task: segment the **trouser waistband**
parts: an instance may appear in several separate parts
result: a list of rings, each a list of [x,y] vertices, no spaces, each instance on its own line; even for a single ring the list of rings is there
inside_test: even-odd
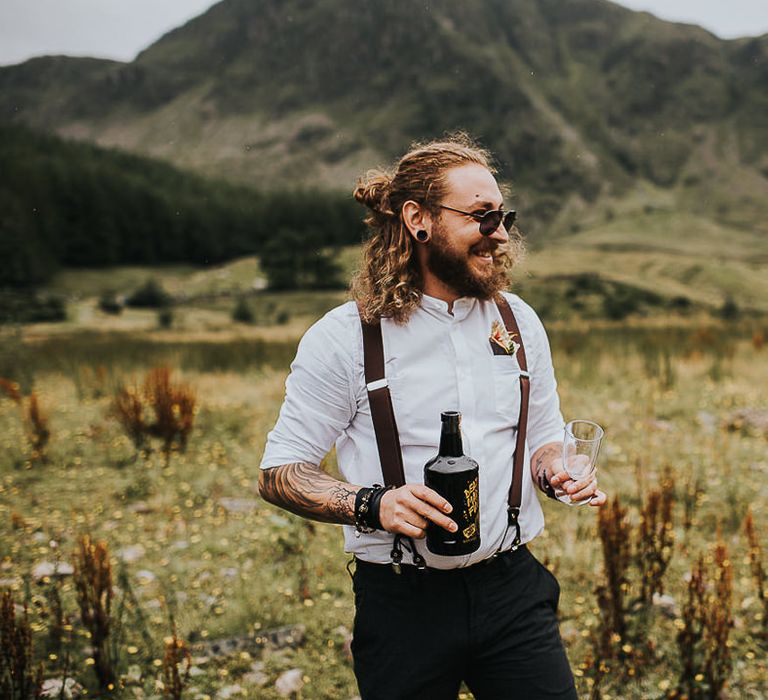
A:
[[[441,569],[432,567],[420,568],[412,564],[399,564],[400,573],[411,576],[422,576],[426,574],[442,576],[450,576],[480,569],[504,561],[510,562],[529,555],[527,545],[523,544],[514,550],[507,550],[493,555],[485,559],[468,566],[445,569]],[[389,563],[373,563],[354,557],[356,567],[372,572],[383,571],[392,572],[393,566]]]

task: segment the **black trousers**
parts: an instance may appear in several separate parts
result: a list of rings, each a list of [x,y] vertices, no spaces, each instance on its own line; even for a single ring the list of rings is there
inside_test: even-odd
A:
[[[574,681],[559,633],[556,613],[560,590],[557,579],[524,547],[467,569],[419,571],[407,566],[397,575],[390,566],[358,561],[354,577],[356,611],[352,645],[354,667],[362,700],[456,700],[462,680],[479,700],[576,700]]]

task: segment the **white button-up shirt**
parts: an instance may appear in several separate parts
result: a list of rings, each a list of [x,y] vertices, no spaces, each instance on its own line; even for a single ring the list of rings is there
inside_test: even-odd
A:
[[[520,407],[520,368],[515,356],[494,355],[489,340],[494,319],[503,324],[495,302],[466,298],[455,300],[451,314],[445,301],[426,296],[406,324],[399,325],[388,319],[381,320],[387,375],[401,444],[406,482],[423,484],[425,463],[438,452],[442,410],[460,411],[464,452],[479,463],[481,546],[475,553],[455,557],[435,555],[428,551],[425,540],[415,541],[428,566],[443,569],[470,565],[510,546],[514,532],[507,528],[507,503]],[[320,463],[335,442],[338,466],[347,482],[368,487],[383,480],[364,376],[362,333],[356,305],[351,301],[329,312],[309,329],[301,341],[286,384],[286,396],[274,429],[269,433],[261,467],[265,469],[296,462]],[[564,423],[560,410],[548,339],[535,311],[516,295],[506,294],[519,326],[532,379],[520,518],[522,543],[532,540],[544,527],[544,517],[530,473],[530,455],[545,443],[563,440]],[[389,563],[394,535],[381,531],[360,536],[353,526],[344,526],[346,550],[369,562]]]

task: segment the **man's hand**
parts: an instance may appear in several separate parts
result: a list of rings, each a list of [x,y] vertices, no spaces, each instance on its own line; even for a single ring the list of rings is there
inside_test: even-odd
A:
[[[606,502],[607,498],[605,493],[597,489],[597,473],[595,469],[581,479],[573,480],[565,470],[561,458],[555,458],[547,466],[547,479],[551,486],[555,489],[556,495],[560,496],[566,494],[575,502],[589,499],[589,506],[601,506]]]
[[[458,529],[456,523],[444,514],[451,512],[451,505],[435,491],[423,485],[417,484],[407,484],[401,487],[387,491],[382,498],[380,505],[380,521],[385,530],[393,533],[397,533],[418,539],[425,538],[428,520],[450,532],[454,532]]]

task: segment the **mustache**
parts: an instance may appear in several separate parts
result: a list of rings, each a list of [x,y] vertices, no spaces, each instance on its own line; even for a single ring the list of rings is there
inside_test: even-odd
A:
[[[491,255],[495,255],[501,244],[491,241],[487,240],[470,247],[470,252],[474,254],[479,254],[490,253]]]

